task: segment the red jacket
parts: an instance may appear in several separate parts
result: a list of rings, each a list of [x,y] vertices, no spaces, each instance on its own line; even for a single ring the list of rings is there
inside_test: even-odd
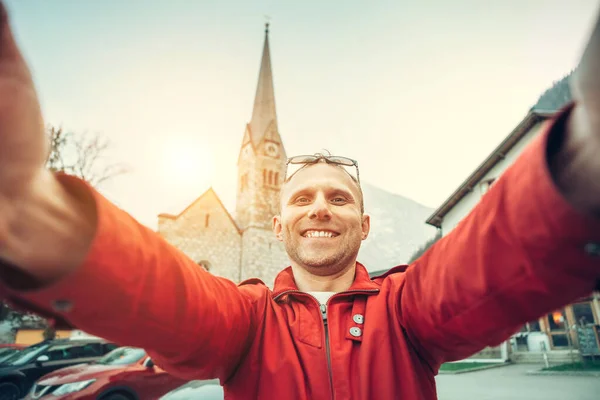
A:
[[[350,290],[333,296],[327,305],[328,329],[324,329],[320,307],[314,298],[297,290],[290,268],[278,275],[273,291],[256,279],[238,285],[209,273],[96,193],[99,220],[97,235],[85,263],[73,273],[49,287],[32,291],[19,291],[4,286],[4,296],[12,302],[48,315],[59,316],[86,331],[121,343],[145,348],[163,368],[188,379],[221,378],[228,399],[381,399],[430,400],[437,398],[434,378],[441,363],[464,358],[487,346],[500,344],[524,324],[594,291],[600,275],[600,222],[576,213],[557,192],[547,169],[546,151],[549,134],[545,131],[527,148],[516,163],[502,176],[465,220],[409,267],[399,267],[372,281],[362,265],[357,265],[356,278]],[[552,135],[561,135],[562,118],[549,129]],[[72,184],[82,184],[72,178],[64,178]]]

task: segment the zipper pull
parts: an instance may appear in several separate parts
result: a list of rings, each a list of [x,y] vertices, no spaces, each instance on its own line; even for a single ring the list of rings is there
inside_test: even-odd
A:
[[[322,318],[325,322],[327,319],[327,306],[324,304],[320,304],[320,309],[322,314]]]

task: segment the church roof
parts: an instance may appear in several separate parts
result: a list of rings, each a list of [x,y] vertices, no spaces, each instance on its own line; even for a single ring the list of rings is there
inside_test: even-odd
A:
[[[167,213],[162,213],[157,216],[160,218],[164,218],[168,219],[175,220],[179,218],[185,214],[194,206],[207,196],[211,195],[216,200],[218,204],[223,210],[233,225],[236,230],[241,234],[241,230],[237,224],[232,216],[224,205],[222,201],[212,187],[211,187],[202,194],[187,206],[186,208],[176,215],[171,214]]]
[[[251,120],[249,125],[251,137],[254,146],[258,145],[263,138],[270,125],[274,123],[274,130],[278,133],[274,90],[272,68],[271,63],[269,41],[269,25],[267,22],[265,30],[265,38],[258,81]]]

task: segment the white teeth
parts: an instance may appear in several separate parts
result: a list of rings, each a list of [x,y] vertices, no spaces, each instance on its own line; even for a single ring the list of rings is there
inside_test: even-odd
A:
[[[325,237],[329,238],[334,237],[334,234],[332,232],[322,231],[307,231],[304,236],[308,238]]]

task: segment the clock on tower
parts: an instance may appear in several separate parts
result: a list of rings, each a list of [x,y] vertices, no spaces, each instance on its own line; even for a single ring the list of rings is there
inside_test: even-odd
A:
[[[273,157],[277,157],[279,153],[279,146],[273,143],[267,143],[265,149],[266,154],[269,156]]]

